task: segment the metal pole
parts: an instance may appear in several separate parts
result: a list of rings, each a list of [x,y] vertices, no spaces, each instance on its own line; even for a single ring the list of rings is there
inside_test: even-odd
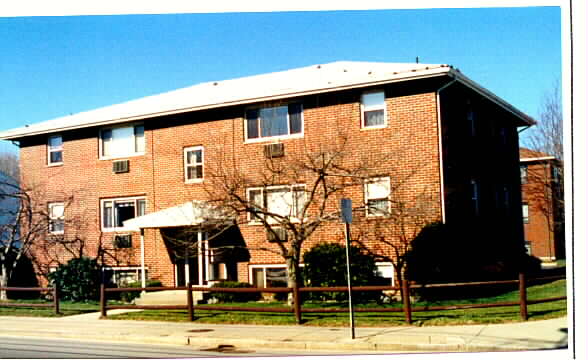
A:
[[[352,296],[351,278],[350,263],[350,234],[349,223],[345,223],[346,252],[347,274],[348,290],[349,312],[350,320],[351,338],[355,340],[354,318]]]

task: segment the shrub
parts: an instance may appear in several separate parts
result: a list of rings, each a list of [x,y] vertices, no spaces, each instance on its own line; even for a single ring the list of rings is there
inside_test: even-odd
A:
[[[312,248],[303,255],[304,267],[302,272],[305,285],[315,287],[346,286],[347,282],[346,249],[344,245],[329,243],[321,243]],[[355,246],[351,246],[349,250],[350,254],[350,268],[352,279],[352,286],[374,285],[379,283],[379,279],[376,274],[377,269],[374,257],[361,251],[361,249]],[[313,300],[335,300],[339,301],[346,300],[349,295],[345,292],[324,292],[320,293],[314,292],[312,293],[307,293],[307,299]],[[354,292],[354,302],[363,302],[378,299],[381,293],[377,292]]]
[[[216,292],[212,291],[211,296],[218,300],[218,302],[226,303],[233,302],[241,302],[256,301],[260,299],[261,295],[258,293],[236,293]],[[248,283],[233,281],[222,281],[217,283],[212,286],[212,289],[217,288],[252,288],[253,286]]]
[[[100,268],[96,260],[85,257],[70,259],[66,264],[60,265],[55,272],[50,273],[48,276],[53,285],[59,288],[61,299],[77,302],[92,300],[97,300],[99,296],[100,274],[101,276]]]
[[[120,299],[125,302],[131,302],[135,299],[139,297],[141,292],[139,291],[130,291],[126,292],[120,292]],[[157,280],[146,280],[146,287],[161,287],[162,285],[161,281]],[[141,281],[134,281],[122,287],[135,288],[141,288],[142,286]]]

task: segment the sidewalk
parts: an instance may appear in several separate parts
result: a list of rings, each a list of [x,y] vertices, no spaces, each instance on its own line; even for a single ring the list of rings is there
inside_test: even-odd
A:
[[[388,352],[401,351],[507,351],[567,348],[567,318],[563,318],[508,324],[425,327],[404,326],[380,328],[355,328],[356,339],[351,339],[349,328],[293,326],[226,325],[118,320],[99,320],[99,313],[88,314],[59,318],[39,318],[1,317],[0,336],[71,338],[90,340],[117,341],[135,343],[188,345],[203,349],[229,345],[242,349],[267,349],[321,351],[327,350],[340,351],[384,351]]]

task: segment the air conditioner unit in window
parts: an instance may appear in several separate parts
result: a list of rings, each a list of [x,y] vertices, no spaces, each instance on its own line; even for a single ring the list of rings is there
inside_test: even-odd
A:
[[[267,241],[270,242],[286,242],[287,240],[287,233],[286,229],[282,228],[272,228],[273,231],[267,230]]]
[[[115,235],[113,242],[114,247],[118,249],[129,248],[133,247],[132,246],[132,236],[129,234],[125,234],[121,235]]]
[[[264,153],[266,158],[270,158],[283,157],[284,155],[284,144],[282,143],[272,143],[274,144],[270,144],[264,145]]]
[[[128,160],[119,160],[113,162],[113,172],[116,173],[124,173],[129,172],[129,165],[130,161]]]

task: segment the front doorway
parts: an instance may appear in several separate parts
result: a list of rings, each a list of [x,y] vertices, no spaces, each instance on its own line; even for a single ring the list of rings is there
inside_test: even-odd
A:
[[[244,247],[244,241],[237,226],[233,226],[223,231],[215,233],[204,227],[181,227],[160,229],[174,265],[175,286],[185,286],[190,283],[195,286],[210,286],[217,282],[225,280],[238,281],[237,263],[250,260],[248,252]]]

